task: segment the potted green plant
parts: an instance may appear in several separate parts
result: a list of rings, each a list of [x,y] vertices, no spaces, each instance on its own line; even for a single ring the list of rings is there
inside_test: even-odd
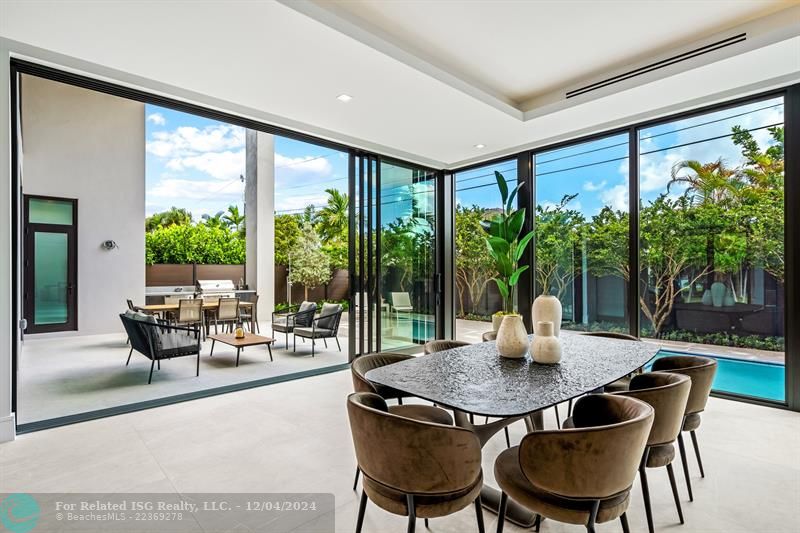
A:
[[[527,351],[527,334],[519,314],[515,313],[513,308],[516,289],[521,274],[528,269],[528,265],[519,266],[519,262],[534,235],[533,231],[521,236],[525,215],[525,209],[514,209],[514,203],[523,182],[510,191],[503,175],[495,170],[495,175],[502,202],[502,211],[490,219],[482,222],[482,226],[487,233],[486,241],[488,251],[493,261],[496,272],[493,278],[497,286],[503,302],[502,310],[493,315],[493,326],[498,332],[498,350],[504,355],[504,345],[509,344],[508,349],[516,353],[522,349],[516,341],[522,342],[521,337],[514,342],[509,336],[513,328],[515,338],[524,333],[525,348],[521,356]],[[509,322],[508,334],[503,334],[503,325],[506,321],[506,317],[516,317]]]

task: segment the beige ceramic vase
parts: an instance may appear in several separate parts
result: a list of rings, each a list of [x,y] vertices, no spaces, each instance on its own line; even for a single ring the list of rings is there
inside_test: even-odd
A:
[[[534,336],[531,348],[532,357],[535,362],[542,364],[555,364],[560,362],[562,353],[560,341],[558,337],[554,336],[554,326],[552,322],[548,321],[539,321],[536,328],[537,332]]]
[[[558,337],[560,333],[560,329],[562,318],[562,307],[558,298],[552,295],[546,295],[544,294],[537,297],[532,304],[532,317],[533,331],[534,335],[539,335],[538,324],[542,322],[551,322],[553,327],[553,336]]]
[[[499,331],[499,328],[502,323],[503,319],[506,315],[500,314],[493,314],[492,317],[492,323],[493,331],[495,332]]]
[[[524,358],[528,352],[529,346],[529,342],[528,335],[520,315],[505,315],[497,333],[496,346],[501,356],[508,358]]]

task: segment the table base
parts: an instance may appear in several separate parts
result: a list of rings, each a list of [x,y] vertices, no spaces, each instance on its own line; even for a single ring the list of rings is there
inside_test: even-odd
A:
[[[536,514],[510,499],[507,499],[506,513],[505,519],[514,524],[523,528],[532,528],[536,522]],[[501,493],[498,489],[484,484],[481,490],[481,501],[484,508],[496,514],[499,512]]]

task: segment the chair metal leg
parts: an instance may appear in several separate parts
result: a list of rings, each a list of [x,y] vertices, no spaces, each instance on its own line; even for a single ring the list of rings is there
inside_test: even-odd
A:
[[[510,442],[510,437],[508,428],[507,425],[504,429],[505,433],[505,437],[507,445],[507,449],[511,447]]]
[[[134,348],[131,348],[129,354],[128,358],[127,359],[126,366],[128,366],[132,355],[133,349]]]
[[[557,424],[557,428],[560,429],[561,427],[560,417],[559,412],[558,405],[554,405],[553,408],[554,406],[555,415]]]
[[[591,508],[589,519],[587,523],[586,528],[588,533],[595,533],[595,524],[600,504],[600,500],[596,500],[598,501],[593,502],[592,509]]]
[[[680,523],[683,524],[685,523],[676,481],[673,468],[671,463],[666,466],[668,473],[672,491],[679,517]]]
[[[630,529],[626,514],[627,513],[623,513],[620,517],[620,521],[622,526],[623,532],[624,533],[630,533]]]
[[[700,471],[702,479],[705,478],[703,465],[700,453],[697,439],[695,430],[690,430],[690,434],[698,464]]]
[[[315,340],[316,339],[312,338],[312,359],[315,355]]]
[[[482,509],[482,501],[480,495],[479,495],[474,502],[479,533],[485,533],[485,528]]]
[[[413,494],[407,494],[407,503],[409,520],[408,523],[408,533],[415,533],[416,513],[414,498]]]
[[[535,533],[539,533],[540,531],[541,524],[542,520],[542,516],[538,514],[537,513],[534,523],[534,529]]]
[[[357,466],[356,471],[353,487],[354,492],[356,490],[360,474],[360,467]]]
[[[160,360],[158,360],[157,363],[157,369],[160,370]]]
[[[325,338],[323,338],[324,345],[327,350],[328,346],[327,348],[327,342]]]
[[[568,408],[567,417],[573,416],[572,415],[573,400],[569,399],[568,404]]]
[[[502,492],[498,511],[498,516],[497,533],[502,533],[504,525],[507,505],[508,495],[504,492]]]
[[[641,483],[648,528],[649,533],[654,533],[653,521],[649,488],[646,471],[646,464],[647,451],[639,468],[640,479]]]
[[[429,522],[428,518],[424,518],[424,525],[427,530],[429,527]]]
[[[152,380],[152,377],[155,364],[155,359],[151,360],[151,367],[149,375],[148,384],[150,384]]]
[[[293,335],[293,352],[296,352],[296,335]],[[288,340],[287,341],[287,347],[288,345]],[[287,334],[287,339],[288,339],[288,335]]]
[[[341,345],[340,345],[338,337],[334,337],[336,341],[337,345],[339,351],[341,352]]]
[[[679,433],[678,438],[679,449],[681,457],[685,479],[686,481],[689,497],[689,501],[693,501],[693,494],[688,466],[686,453],[684,441],[681,433]]]
[[[361,533],[365,511],[368,499],[365,491],[362,490],[362,494],[360,503],[359,508],[356,527],[356,533]]]

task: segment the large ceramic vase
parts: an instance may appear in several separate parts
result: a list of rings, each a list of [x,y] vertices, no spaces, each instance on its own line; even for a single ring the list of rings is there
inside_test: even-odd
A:
[[[706,289],[703,294],[702,298],[701,303],[708,306],[712,305],[712,298],[710,289]]]
[[[492,324],[493,330],[494,332],[498,332],[501,324],[502,324],[503,318],[507,315],[501,314],[493,314],[492,317]]]
[[[726,286],[724,283],[717,281],[712,284],[710,289],[711,293],[712,303],[713,307],[721,307],[723,306],[726,290]]]
[[[723,306],[726,307],[730,307],[735,306],[735,300],[734,296],[733,291],[730,287],[727,287],[723,302]]]
[[[551,322],[553,325],[553,335],[558,337],[560,333],[560,328],[562,317],[562,307],[558,298],[551,295],[540,295],[534,301],[532,305],[532,322],[534,330],[534,335],[539,335],[538,324],[541,322]]]
[[[537,325],[537,332],[534,336],[531,348],[532,357],[535,362],[542,364],[556,364],[560,362],[562,353],[560,339],[554,335],[554,323],[547,321],[540,321]]]
[[[525,357],[529,347],[529,342],[528,335],[520,315],[505,315],[497,333],[496,346],[499,353],[503,357],[516,359]]]

